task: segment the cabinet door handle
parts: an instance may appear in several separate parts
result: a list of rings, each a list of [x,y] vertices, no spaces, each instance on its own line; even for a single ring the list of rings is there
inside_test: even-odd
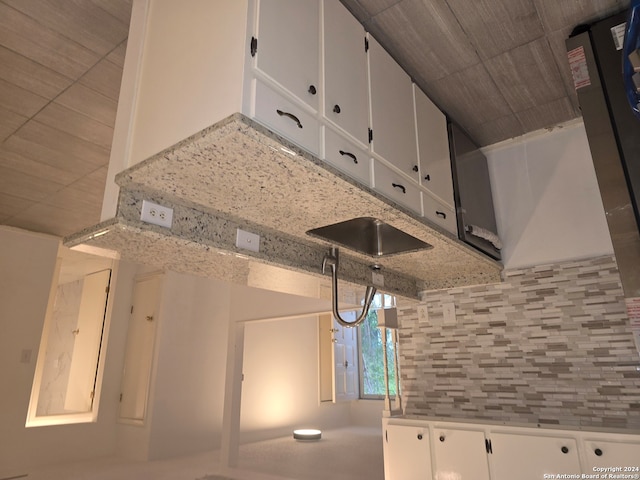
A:
[[[347,156],[351,158],[355,164],[358,164],[357,157],[353,154],[352,153],[341,150],[339,150],[339,153],[343,156]]]
[[[317,90],[315,86],[314,85],[310,85],[308,91],[311,95],[315,95],[317,92]]]
[[[287,117],[294,121],[300,129],[304,127],[296,116],[288,112],[280,111],[282,110],[277,109],[276,111],[278,115]]]
[[[447,216],[446,213],[438,211],[436,211],[436,215],[442,217],[444,219],[446,219]]]
[[[423,436],[422,434],[418,434],[417,437],[418,440],[422,440]]]
[[[569,452],[569,448],[565,446],[563,446],[561,447],[561,451],[563,454],[567,454]]]
[[[594,451],[595,455],[597,456],[601,456],[603,455],[603,451],[599,448],[596,448]]]
[[[340,106],[336,104],[335,106],[334,104],[333,111],[334,113],[338,114],[342,111],[341,110]]]
[[[392,183],[392,187],[401,189],[404,194],[406,194],[406,189],[403,185],[394,183]]]

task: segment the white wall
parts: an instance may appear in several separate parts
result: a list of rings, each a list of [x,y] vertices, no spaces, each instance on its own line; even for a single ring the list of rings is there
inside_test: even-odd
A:
[[[318,322],[317,315],[299,318],[248,323],[245,332],[241,421],[242,442],[290,434],[294,427],[326,428],[350,425],[350,403],[335,404],[319,402],[319,355]]]
[[[163,285],[163,294],[157,340],[158,353],[151,410],[151,427],[149,458],[154,459],[220,448],[227,349],[227,333],[229,318],[229,284],[215,280],[167,272]]]
[[[0,226],[0,383],[3,387],[0,399],[0,477],[29,473],[29,469],[37,466],[109,455],[115,448],[115,420],[120,381],[121,365],[127,316],[123,321],[121,304],[116,300],[110,326],[99,417],[96,423],[25,428],[25,424],[38,351],[59,244],[58,238]],[[133,276],[134,268],[121,262],[115,280],[114,298],[127,302],[126,279]],[[21,353],[26,350],[32,352],[28,363],[21,363]]]
[[[502,252],[505,268],[515,268],[613,254],[613,249],[608,230],[585,131],[582,122],[573,122],[546,134],[538,132],[483,149],[488,159],[498,231],[505,248]]]

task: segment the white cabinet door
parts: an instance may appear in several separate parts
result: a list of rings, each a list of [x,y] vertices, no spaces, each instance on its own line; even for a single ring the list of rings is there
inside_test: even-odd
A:
[[[455,214],[455,210],[446,205],[445,205],[434,198],[427,193],[423,193],[423,199],[424,217],[457,236],[457,220]]]
[[[324,116],[359,140],[367,145],[369,120],[367,69],[367,55],[365,49],[365,31],[361,25],[338,0],[324,0],[323,5],[324,80]]]
[[[420,183],[432,192],[453,210],[454,208],[453,186],[446,117],[414,83],[415,101],[420,172]]]
[[[581,471],[576,440],[572,438],[547,436],[540,436],[520,434],[492,433],[490,437],[492,453],[489,454],[492,480],[538,480],[543,479],[545,474],[559,475],[557,474],[579,475]]]
[[[315,0],[258,0],[258,25],[255,35],[257,39],[256,60],[256,67],[302,101],[317,110],[318,106],[319,71],[319,2]]]
[[[332,130],[325,127],[325,161],[329,163],[346,174],[350,177],[357,180],[367,186],[370,186],[370,157],[368,152],[358,147],[351,142]]]
[[[255,106],[255,119],[315,155],[319,155],[320,135],[320,126],[315,116],[309,114],[296,104],[283,97],[260,81],[256,81]]]
[[[614,467],[619,467],[623,470],[612,473],[619,474],[640,475],[640,438],[636,438],[636,442],[620,442],[596,440],[586,440],[584,443],[584,456],[586,463],[583,473],[588,474],[600,473],[603,470],[594,470],[599,468]]]
[[[384,433],[385,480],[431,480],[432,478],[429,438],[429,430],[425,427],[398,425],[386,425]]]
[[[374,172],[373,176],[374,182],[374,189],[386,197],[396,202],[409,208],[419,215],[422,216],[422,209],[421,194],[418,186],[413,184],[410,180],[398,173],[381,162],[374,160],[373,164]]]
[[[489,480],[489,471],[484,432],[480,431],[469,431],[446,428],[434,428],[432,434],[434,478],[437,480],[444,479],[469,480]]]
[[[399,168],[403,172],[418,181],[418,168],[416,132],[415,128],[412,83],[409,77],[375,39],[369,36],[369,55],[370,91],[372,130],[372,150],[383,158]]]

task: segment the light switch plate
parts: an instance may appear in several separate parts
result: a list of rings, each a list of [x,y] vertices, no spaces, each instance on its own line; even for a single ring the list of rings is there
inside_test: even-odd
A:
[[[255,252],[259,252],[260,235],[256,234],[242,230],[238,228],[237,230],[236,243],[237,248],[249,250]]]
[[[455,305],[452,301],[448,303],[443,303],[443,316],[445,325],[452,325],[456,324],[456,318]]]
[[[426,304],[419,304],[417,309],[418,313],[418,319],[419,323],[427,323],[429,322],[428,313],[428,309]]]

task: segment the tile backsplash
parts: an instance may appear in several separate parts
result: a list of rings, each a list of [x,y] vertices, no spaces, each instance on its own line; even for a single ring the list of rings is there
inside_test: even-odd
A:
[[[532,424],[615,429],[640,429],[640,359],[628,319],[618,270],[613,256],[508,271],[504,271],[504,283],[425,292],[421,304],[427,306],[427,317],[418,314],[417,306],[399,307],[399,349],[402,384],[406,415],[494,421],[518,424]],[[442,312],[451,304],[455,307],[455,318]]]

